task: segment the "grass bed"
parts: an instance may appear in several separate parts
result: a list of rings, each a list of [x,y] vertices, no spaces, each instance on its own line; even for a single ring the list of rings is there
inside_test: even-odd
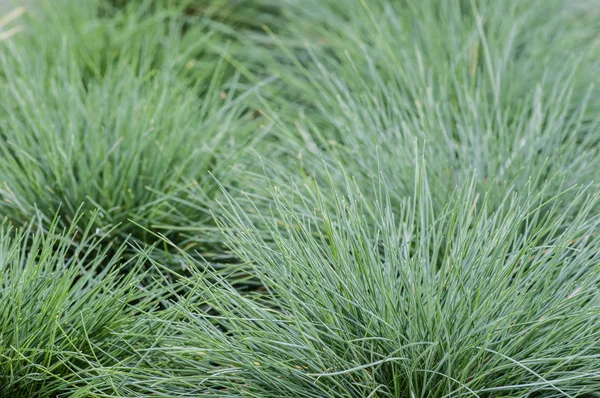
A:
[[[22,397],[595,397],[600,389],[600,333],[599,138],[600,14],[592,0],[487,1],[285,0],[276,3],[262,0],[84,0],[38,0],[30,10],[18,9],[0,21],[0,230],[0,395]]]

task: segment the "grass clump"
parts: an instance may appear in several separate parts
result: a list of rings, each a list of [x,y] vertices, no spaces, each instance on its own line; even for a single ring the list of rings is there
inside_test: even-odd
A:
[[[40,228],[14,229],[6,220],[0,228],[0,304],[3,310],[0,316],[0,395],[15,397],[39,397],[60,396],[85,389],[85,380],[94,375],[94,368],[117,364],[129,347],[118,344],[117,333],[130,332],[139,321],[139,315],[153,306],[148,291],[142,292],[137,285],[141,277],[140,261],[131,259],[133,272],[126,274],[122,272],[122,247],[117,250],[115,256],[107,256],[108,248],[90,233],[91,223],[80,238],[77,246],[71,245],[77,232],[74,226],[62,231],[55,221],[46,232]]]
[[[6,46],[1,56],[4,78],[0,83],[5,94],[0,102],[2,113],[0,120],[0,177],[2,181],[0,213],[16,222],[27,223],[38,211],[48,221],[60,207],[61,220],[70,224],[82,203],[89,209],[99,209],[93,227],[99,233],[109,233],[119,245],[129,235],[143,244],[152,244],[156,240],[145,228],[158,228],[171,239],[180,243],[185,241],[173,232],[172,227],[182,220],[209,228],[212,220],[209,211],[219,190],[214,178],[226,183],[232,180],[245,161],[241,156],[260,136],[253,133],[253,119],[243,103],[236,75],[229,79],[223,76],[225,62],[215,59],[214,72],[210,79],[195,81],[192,87],[179,73],[176,62],[164,62],[158,70],[144,58],[138,65],[126,58],[108,67],[101,78],[85,78],[80,67],[71,55],[69,44],[65,44],[55,66],[17,47]],[[194,206],[185,206],[184,187],[197,187]],[[196,240],[211,240],[214,229],[206,228]],[[87,225],[88,217],[82,217],[81,226]],[[154,49],[141,45],[146,52]]]
[[[240,295],[226,280],[214,281],[215,276],[199,273],[182,281],[190,290],[159,317],[166,331],[158,334],[155,353],[160,359],[147,361],[155,366],[145,371],[153,377],[130,379],[121,396],[129,396],[132,387],[164,396],[359,397],[459,397],[594,396],[600,385],[596,364],[600,355],[597,336],[600,332],[598,261],[600,254],[598,216],[591,213],[599,198],[585,189],[575,192],[575,201],[565,206],[562,202],[565,191],[543,201],[543,192],[522,191],[519,195],[509,195],[500,207],[491,212],[477,206],[475,178],[457,189],[444,209],[436,210],[432,204],[433,197],[424,174],[416,176],[415,195],[405,200],[397,213],[391,206],[386,187],[376,182],[380,194],[373,213],[358,189],[350,183],[348,196],[326,190],[314,195],[335,199],[335,210],[321,201],[318,208],[297,212],[292,198],[273,193],[273,217],[265,217],[259,226],[233,204],[226,222],[231,248],[245,260],[268,290],[251,296]],[[577,207],[575,218],[566,229],[561,226],[571,207]]]
[[[597,88],[590,88],[598,77],[598,18],[584,17],[560,1],[527,2],[467,1],[401,2],[346,0],[342,1],[286,2],[281,11],[289,20],[285,33],[271,35],[276,47],[265,67],[282,79],[283,95],[266,94],[265,106],[285,140],[285,152],[310,184],[313,177],[325,184],[327,179],[319,160],[324,157],[330,173],[338,173],[334,180],[343,181],[343,169],[359,180],[365,194],[375,195],[368,191],[372,177],[382,171],[393,199],[398,203],[407,195],[412,195],[412,176],[416,159],[425,155],[437,205],[443,207],[452,189],[475,168],[479,193],[489,192],[491,202],[499,203],[508,189],[518,192],[532,179],[542,174],[541,182],[558,172],[573,183],[585,184],[598,178],[598,117]]]

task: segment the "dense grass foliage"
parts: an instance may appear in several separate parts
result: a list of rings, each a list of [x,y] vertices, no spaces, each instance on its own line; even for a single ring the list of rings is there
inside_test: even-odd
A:
[[[0,217],[0,397],[361,397],[444,398],[459,397],[600,397],[600,204],[598,180],[600,176],[600,9],[596,0],[280,0],[33,0],[35,5],[0,17]]]
[[[332,191],[315,193],[320,206],[298,214],[290,199],[273,191],[273,214],[257,224],[232,201],[225,222],[238,232],[229,235],[229,244],[268,288],[265,292],[249,296],[240,295],[224,278],[202,271],[181,280],[188,293],[173,299],[173,305],[153,320],[160,325],[153,351],[140,350],[149,360],[121,378],[130,381],[110,390],[106,383],[93,386],[108,395],[204,396],[371,397],[540,396],[593,396],[600,387],[596,364],[600,356],[599,270],[600,244],[598,233],[599,217],[591,213],[599,198],[585,189],[577,191],[568,207],[578,208],[576,217],[567,228],[562,228],[565,212],[562,201],[565,191],[543,201],[544,192],[533,193],[530,186],[518,195],[510,195],[496,211],[487,212],[477,206],[475,179],[457,189],[441,211],[435,210],[425,174],[417,176],[416,195],[405,200],[395,214],[384,184],[379,186],[380,197],[370,213],[358,188],[350,184],[347,196]],[[320,200],[323,194],[335,199],[335,211]]]
[[[171,226],[188,227],[191,219],[195,225],[208,226],[213,222],[208,210],[219,190],[214,178],[226,183],[235,178],[236,170],[242,167],[242,153],[260,136],[253,131],[253,118],[242,103],[245,94],[240,94],[236,75],[226,84],[224,80],[225,63],[222,59],[214,64],[210,76],[190,80],[184,72],[195,67],[194,54],[184,54],[182,44],[169,37],[164,45],[161,31],[157,32],[156,16],[147,30],[154,35],[126,33],[131,27],[113,21],[116,27],[102,25],[103,20],[87,20],[107,30],[83,39],[84,43],[61,40],[61,44],[51,43],[49,39],[34,40],[45,50],[41,53],[23,52],[30,40],[7,45],[0,57],[3,68],[0,132],[2,195],[1,211],[12,220],[26,223],[39,211],[49,220],[59,208],[64,222],[71,222],[82,203],[91,209],[100,209],[93,226],[100,232],[111,230],[115,239],[122,241],[130,234],[143,243],[152,243],[156,239],[143,228],[159,228],[172,239],[184,240],[173,236]],[[197,187],[194,206],[185,206],[185,186]],[[88,48],[104,35],[111,38],[105,49]],[[170,59],[171,43],[182,50],[175,59]],[[111,46],[120,50],[113,61],[101,58],[112,55]],[[196,240],[210,240],[211,231],[203,231]],[[161,50],[167,59],[157,60]],[[187,55],[186,67],[179,65]],[[87,217],[82,217],[82,225],[87,225]],[[126,37],[121,46],[119,34]]]
[[[383,172],[393,200],[398,202],[413,191],[412,169],[421,155],[432,161],[427,163],[436,205],[443,206],[454,186],[473,170],[477,171],[479,193],[491,191],[490,201],[496,203],[510,190],[520,191],[532,176],[540,176],[540,183],[558,172],[572,184],[597,180],[600,157],[598,153],[598,90],[592,87],[600,75],[597,55],[600,49],[598,18],[587,18],[560,1],[505,2],[501,1],[387,1],[335,0],[307,2],[285,1],[284,13],[291,21],[284,34],[274,36],[273,40],[287,56],[272,55],[269,66],[287,85],[294,98],[292,103],[284,96],[283,113],[276,107],[272,115],[282,133],[297,146],[288,145],[290,158],[300,157],[299,165],[311,179],[327,180],[319,161],[323,156],[330,165],[330,174],[340,162],[344,170],[337,171],[339,182],[344,172],[360,180],[366,192],[373,176]]]
[[[120,259],[123,248],[118,249],[115,256],[107,257],[108,248],[90,234],[91,223],[75,247],[72,242],[77,232],[74,226],[63,232],[55,221],[47,231],[32,226],[23,230],[15,230],[4,222],[0,228],[0,303],[2,310],[0,317],[0,395],[14,397],[47,397],[75,391],[85,391],[85,380],[95,374],[98,367],[117,365],[123,352],[129,348],[119,344],[118,334],[130,331],[140,320],[139,316],[156,304],[152,302],[153,295],[138,289],[142,274],[140,266],[143,259],[131,260],[133,272],[123,273]]]

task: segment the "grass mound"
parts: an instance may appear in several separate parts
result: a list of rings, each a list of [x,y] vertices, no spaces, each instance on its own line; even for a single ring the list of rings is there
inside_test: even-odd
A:
[[[152,36],[130,33],[125,39],[111,38],[109,47],[95,52],[87,46],[96,45],[96,35],[50,47],[59,54],[32,53],[25,38],[21,43],[7,45],[0,57],[3,67],[0,131],[0,176],[2,180],[0,212],[16,222],[26,223],[39,212],[49,221],[59,208],[62,220],[70,224],[82,204],[99,211],[93,226],[100,233],[110,233],[117,243],[122,243],[130,235],[141,244],[152,244],[157,240],[147,229],[159,230],[171,239],[183,243],[186,239],[173,231],[174,227],[199,226],[195,240],[213,241],[214,229],[210,210],[219,191],[215,178],[226,184],[236,178],[236,171],[244,167],[243,153],[252,147],[259,135],[254,133],[254,120],[243,101],[248,95],[240,92],[239,75],[224,76],[226,66],[223,59],[214,58],[209,77],[191,80],[184,72],[195,67],[193,54],[188,54],[187,66],[179,64],[186,53],[177,53],[176,59],[155,60],[157,51],[163,51],[166,58],[172,50],[161,43],[163,32]],[[130,28],[113,21],[117,27],[110,28],[109,22],[90,16],[81,29],[91,24],[97,31],[101,26],[107,35],[124,35]],[[114,61],[105,66],[106,60],[96,59],[98,54],[110,55],[113,46],[119,49]],[[193,205],[186,205],[186,189],[196,192]],[[155,15],[148,31],[167,24],[160,25]],[[81,217],[81,226],[87,225],[89,219]],[[103,68],[102,72],[90,72],[94,67]],[[168,43],[183,45],[171,38]],[[47,38],[41,45],[50,46]]]
[[[303,182],[311,184],[313,178],[327,185],[327,173],[336,173],[334,181],[344,181],[343,172],[359,180],[365,194],[375,196],[368,191],[371,179],[381,173],[385,177],[392,199],[398,203],[412,194],[414,166],[422,155],[427,159],[435,205],[443,207],[453,189],[475,169],[479,194],[489,192],[491,202],[498,204],[509,190],[519,192],[534,177],[541,183],[558,173],[572,184],[586,184],[598,178],[598,89],[591,86],[598,81],[598,17],[587,18],[562,1],[523,2],[471,1],[344,1],[285,2],[282,13],[289,19],[288,27],[271,38],[277,51],[272,51],[266,67],[285,83],[284,101],[270,100],[271,116],[278,130],[286,139],[286,153],[299,170],[294,175],[307,175]],[[325,174],[322,167],[323,157],[329,166]]]
[[[108,248],[90,234],[91,224],[79,239],[78,245],[74,247],[72,243],[76,230],[74,226],[63,231],[55,221],[45,233],[41,228],[16,230],[5,221],[0,228],[0,303],[2,310],[0,317],[0,395],[15,397],[46,397],[85,391],[86,380],[95,374],[97,368],[118,365],[123,354],[129,347],[120,345],[119,333],[129,332],[140,322],[139,316],[155,305],[147,291],[139,290],[142,257],[130,260],[130,264],[125,264],[121,259],[123,248],[118,249],[115,256],[107,256]],[[122,270],[125,265],[134,271],[126,274]]]
[[[119,393],[126,397],[135,387],[138,394],[154,393],[163,396],[242,396],[329,397],[592,396],[600,386],[596,364],[600,356],[597,338],[600,328],[598,260],[600,256],[597,215],[591,214],[599,196],[580,189],[565,210],[561,202],[566,191],[546,200],[530,190],[505,198],[504,204],[491,213],[476,205],[475,179],[457,189],[443,210],[435,211],[425,175],[417,177],[416,195],[402,203],[400,213],[393,212],[386,187],[381,184],[375,212],[364,212],[368,207],[356,186],[349,186],[349,196],[330,191],[315,194],[335,198],[335,211],[323,204],[299,214],[290,204],[292,199],[273,192],[273,215],[257,225],[233,203],[226,222],[238,232],[229,234],[229,245],[251,268],[268,290],[249,296],[240,295],[226,280],[201,272],[181,281],[189,290],[154,320],[164,325],[149,359],[144,378],[132,375]],[[578,207],[577,216],[566,229],[561,227],[570,207]]]

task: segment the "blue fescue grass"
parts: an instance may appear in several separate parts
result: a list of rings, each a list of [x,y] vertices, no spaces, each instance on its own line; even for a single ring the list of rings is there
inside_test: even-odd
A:
[[[348,0],[344,1],[283,2],[282,13],[289,21],[286,27],[276,27],[278,33],[269,35],[274,49],[265,54],[261,66],[281,78],[281,92],[266,92],[264,106],[277,131],[285,137],[284,151],[309,185],[312,179],[327,180],[321,167],[323,157],[333,173],[339,163],[367,189],[370,179],[380,172],[384,174],[393,199],[398,201],[412,193],[411,171],[420,154],[426,157],[437,204],[443,206],[451,190],[473,169],[477,171],[479,192],[495,191],[499,201],[507,190],[520,191],[531,178],[542,174],[541,183],[558,172],[571,183],[587,183],[598,178],[598,91],[594,84],[598,82],[598,17],[593,13],[586,15],[561,1],[527,2],[463,1],[401,2]],[[269,169],[280,170],[270,163]]]
[[[128,265],[122,259],[123,247],[116,248],[114,256],[108,254],[109,246],[93,236],[91,221],[81,233],[73,226],[63,230],[55,219],[46,231],[31,224],[27,229],[15,229],[5,220],[0,228],[0,304],[2,308],[0,319],[0,395],[15,397],[44,397],[67,394],[85,386],[85,380],[92,375],[97,367],[118,365],[122,353],[129,347],[120,345],[119,333],[129,332],[139,321],[138,316],[157,304],[151,300],[153,296],[140,288],[143,257],[129,260]],[[130,273],[124,273],[124,267],[131,269]],[[79,242],[75,247],[74,240]]]
[[[46,19],[60,18],[54,26],[67,25],[47,36],[37,37],[42,27],[35,24],[16,41],[5,45],[0,56],[3,77],[0,82],[4,94],[1,101],[0,144],[3,159],[0,163],[1,194],[3,198],[0,212],[16,222],[27,223],[38,211],[48,221],[59,208],[63,221],[70,222],[83,202],[86,208],[100,210],[94,226],[98,233],[110,232],[116,240],[122,242],[130,235],[143,244],[153,244],[155,239],[144,228],[160,229],[162,233],[183,244],[186,238],[175,236],[174,227],[186,228],[191,222],[200,229],[194,240],[213,242],[215,229],[209,212],[219,191],[215,178],[227,183],[238,178],[238,171],[246,168],[244,154],[261,136],[254,131],[254,120],[243,99],[249,95],[241,91],[238,73],[227,74],[225,61],[215,55],[207,66],[196,66],[198,53],[202,49],[204,37],[190,47],[179,41],[182,22],[168,18],[173,12],[159,12],[144,17],[125,10],[105,23],[84,6],[82,10],[44,14]],[[196,195],[192,206],[187,206],[185,188],[193,188]],[[68,32],[69,28],[83,31],[73,40]],[[76,23],[65,22],[69,12],[78,18]],[[197,29],[192,37],[198,37],[203,29]]]
[[[478,205],[474,178],[457,189],[442,210],[436,210],[426,175],[420,170],[415,177],[415,196],[406,199],[396,212],[383,181],[374,181],[380,195],[374,204],[366,202],[358,187],[349,182],[346,195],[330,190],[313,193],[320,203],[299,213],[293,199],[273,190],[273,210],[260,221],[253,220],[232,199],[224,224],[230,246],[268,289],[262,293],[242,295],[226,280],[202,270],[179,280],[187,290],[154,319],[159,328],[153,348],[139,350],[149,358],[145,365],[115,377],[125,381],[119,390],[98,382],[94,387],[108,396],[208,396],[313,397],[459,397],[594,396],[600,385],[596,364],[600,355],[598,298],[599,218],[591,212],[599,198],[588,189],[578,189],[566,208],[562,201],[566,192],[556,193],[547,201],[543,192],[531,192],[531,185],[517,195],[510,195],[491,213]],[[562,227],[570,209],[578,214],[566,228]],[[203,269],[190,259],[190,269]],[[334,208],[322,201],[333,199]]]
[[[599,171],[600,103],[598,98],[600,15],[590,0],[487,1],[268,0],[85,0],[39,0],[38,8],[16,21],[17,12],[0,21],[0,214],[7,219],[0,231],[0,395],[30,397],[409,397],[595,397],[600,389],[600,300]]]

